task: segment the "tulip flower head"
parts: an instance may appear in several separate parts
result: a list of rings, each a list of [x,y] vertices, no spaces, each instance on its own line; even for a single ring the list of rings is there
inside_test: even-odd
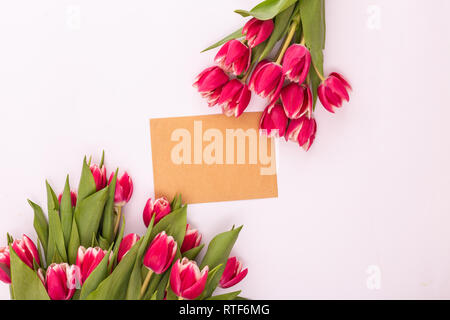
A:
[[[114,201],[116,207],[123,207],[130,199],[133,193],[133,183],[131,178],[128,174],[127,172],[124,172],[122,176],[118,176],[116,184]],[[109,180],[109,184],[111,183],[114,177],[114,173],[112,173]]]
[[[219,284],[221,288],[228,288],[233,286],[241,281],[246,276],[248,272],[247,268],[243,270],[242,269],[242,263],[235,257],[233,257],[228,259],[228,260],[221,278]]]
[[[222,108],[223,114],[229,117],[232,116],[239,117],[244,111],[247,107],[250,101],[251,97],[251,93],[247,85],[236,79],[231,80],[223,87],[218,103]]]
[[[166,232],[163,231],[154,238],[146,252],[143,263],[148,269],[157,274],[161,274],[165,272],[171,265],[176,253],[177,249],[177,244],[172,236],[167,236]]]
[[[331,73],[329,77],[322,82],[318,89],[318,96],[321,102],[325,109],[332,113],[335,113],[335,108],[339,108],[342,106],[343,100],[349,101],[349,97],[348,90],[352,89],[350,85],[343,76],[337,73]]]
[[[133,246],[140,240],[140,236],[134,233],[130,233],[132,234],[129,234],[123,238],[118,251],[117,261],[120,262]]]
[[[91,247],[86,249],[82,246],[80,246],[77,253],[76,264],[79,267],[81,275],[81,283],[85,282],[89,276],[95,269],[99,264],[107,253],[108,252],[98,247],[93,248]]]
[[[196,88],[203,98],[207,99],[209,107],[216,105],[221,93],[222,87],[228,82],[229,78],[223,70],[216,66],[214,66],[206,69],[198,75],[193,86]]]
[[[10,284],[11,282],[10,261],[10,256],[9,247],[1,247],[0,250],[0,281],[5,282],[3,283]]]
[[[204,291],[208,275],[209,268],[206,265],[200,272],[200,270],[195,261],[191,261],[185,257],[182,260],[178,259],[172,268],[170,275],[170,284],[173,291],[177,296],[184,299],[188,299],[192,300],[198,297]]]
[[[73,191],[70,192],[72,207],[75,207],[77,202],[77,193]],[[61,204],[62,196],[62,194],[61,193],[58,197],[58,201],[60,205]]]
[[[151,197],[146,203],[144,208],[143,215],[144,224],[148,227],[153,216],[155,217],[154,222],[154,226],[163,218],[171,212],[171,205],[166,197],[162,197],[152,201]]]
[[[33,270],[33,260],[40,266],[40,260],[38,251],[36,246],[31,239],[27,235],[23,235],[22,239],[15,240],[12,244],[12,248],[19,258],[28,266]]]
[[[73,296],[76,290],[79,285],[78,278],[79,280],[79,268],[74,265],[70,266],[66,263],[57,264],[51,264],[47,270],[45,279],[44,279],[42,271],[38,271],[38,275],[43,282],[46,288],[50,298],[53,300],[70,300]]]
[[[225,43],[222,47],[218,52],[215,58],[215,63],[224,70],[237,76],[247,71],[250,65],[251,61],[251,49],[238,40],[233,39]]]
[[[95,183],[97,191],[98,191],[106,187],[107,183],[107,176],[106,169],[104,165],[103,164],[101,168],[96,164],[94,164],[90,166],[90,167]]]
[[[304,85],[300,85],[295,83],[291,83],[283,88],[280,95],[281,101],[285,111],[286,115],[289,119],[297,119],[307,113],[312,114],[313,108],[313,100],[311,91],[309,87]]]
[[[180,250],[182,254],[183,253],[199,246],[202,239],[202,236],[197,229],[192,229],[189,224],[188,225],[187,223],[185,236]]]
[[[299,119],[293,120],[290,123],[285,136],[286,141],[290,140],[291,141],[298,142],[301,147],[306,151],[308,151],[313,143],[314,142],[317,129],[317,125],[314,118],[310,118],[306,116],[304,116]]]
[[[272,19],[263,21],[264,20],[259,20],[255,18],[251,18],[245,25],[243,29],[242,33],[247,41],[250,48],[254,48],[269,38],[273,31],[274,27],[274,23]]]
[[[305,81],[310,69],[311,63],[311,55],[308,49],[304,45],[300,44],[292,44],[287,50],[283,58],[283,73],[288,80],[301,84]]]
[[[264,98],[269,98],[273,102],[278,100],[279,95],[283,85],[285,78],[282,71],[282,67],[277,63],[264,60],[257,65],[250,79],[249,84],[249,88],[257,94]]]
[[[264,111],[260,121],[260,129],[261,133],[270,137],[280,137],[284,136],[288,123],[288,119],[283,108],[280,104],[275,104],[274,108],[267,107]]]

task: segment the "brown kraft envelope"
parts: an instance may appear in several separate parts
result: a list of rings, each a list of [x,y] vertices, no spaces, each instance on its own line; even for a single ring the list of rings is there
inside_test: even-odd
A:
[[[220,115],[193,116],[185,117],[150,119],[150,125],[155,195],[159,197],[164,195],[171,199],[180,192],[185,203],[200,203],[278,197],[274,140],[259,134],[259,120],[262,113],[248,112],[237,118]]]

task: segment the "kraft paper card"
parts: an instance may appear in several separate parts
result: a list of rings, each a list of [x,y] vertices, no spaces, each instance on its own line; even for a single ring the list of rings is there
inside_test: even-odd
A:
[[[259,134],[259,121],[261,113],[250,112],[244,114],[237,119],[233,117],[229,118],[223,115],[211,115],[154,119],[150,119],[152,156],[153,161],[154,185],[157,197],[164,195],[170,199],[178,193],[182,194],[183,200],[187,203],[199,203],[278,197],[274,140]]]

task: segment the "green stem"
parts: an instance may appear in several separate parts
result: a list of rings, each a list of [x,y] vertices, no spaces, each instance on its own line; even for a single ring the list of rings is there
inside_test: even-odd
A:
[[[295,20],[294,20],[291,25],[290,30],[287,36],[280,52],[278,58],[276,62],[277,64],[281,64],[281,62],[285,53],[289,46],[294,36],[299,23]]]
[[[114,229],[114,234],[118,234],[117,233],[120,223],[122,212],[122,208],[120,205],[117,209],[117,217]]]
[[[140,295],[139,299],[142,299],[148,287],[151,277],[153,273],[153,271],[152,270],[148,270],[148,272],[143,284],[141,288]]]

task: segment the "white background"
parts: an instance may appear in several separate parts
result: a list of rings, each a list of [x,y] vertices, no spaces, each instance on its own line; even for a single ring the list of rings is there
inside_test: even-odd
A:
[[[339,71],[349,79],[354,88],[350,103],[333,116],[318,105],[316,113],[319,129],[315,144],[308,154],[293,144],[279,143],[279,199],[271,199],[194,205],[189,208],[189,221],[203,232],[205,240],[235,224],[245,224],[233,253],[241,258],[249,269],[248,277],[238,287],[249,298],[362,298],[450,298],[450,160],[449,21],[450,2],[446,0],[421,1],[415,0],[327,0],[326,72]],[[140,1],[80,1],[43,0],[39,1],[0,1],[0,235],[9,232],[18,238],[23,232],[35,237],[32,225],[33,214],[25,199],[29,198],[45,206],[45,178],[58,190],[62,190],[66,173],[70,174],[72,185],[77,185],[83,156],[92,154],[97,162],[104,148],[109,170],[119,165],[133,176],[136,191],[126,210],[129,231],[144,233],[141,214],[146,199],[154,194],[148,119],[154,117],[209,114],[219,110],[210,110],[191,86],[195,75],[211,64],[215,52],[200,54],[200,50],[237,28],[246,21],[232,11],[239,8],[249,9],[259,1],[228,0]],[[379,289],[367,285],[367,280],[379,276]],[[262,110],[264,103],[256,98],[250,110]],[[1,285],[0,298],[9,298],[8,286]],[[367,274],[369,267],[379,272]]]

